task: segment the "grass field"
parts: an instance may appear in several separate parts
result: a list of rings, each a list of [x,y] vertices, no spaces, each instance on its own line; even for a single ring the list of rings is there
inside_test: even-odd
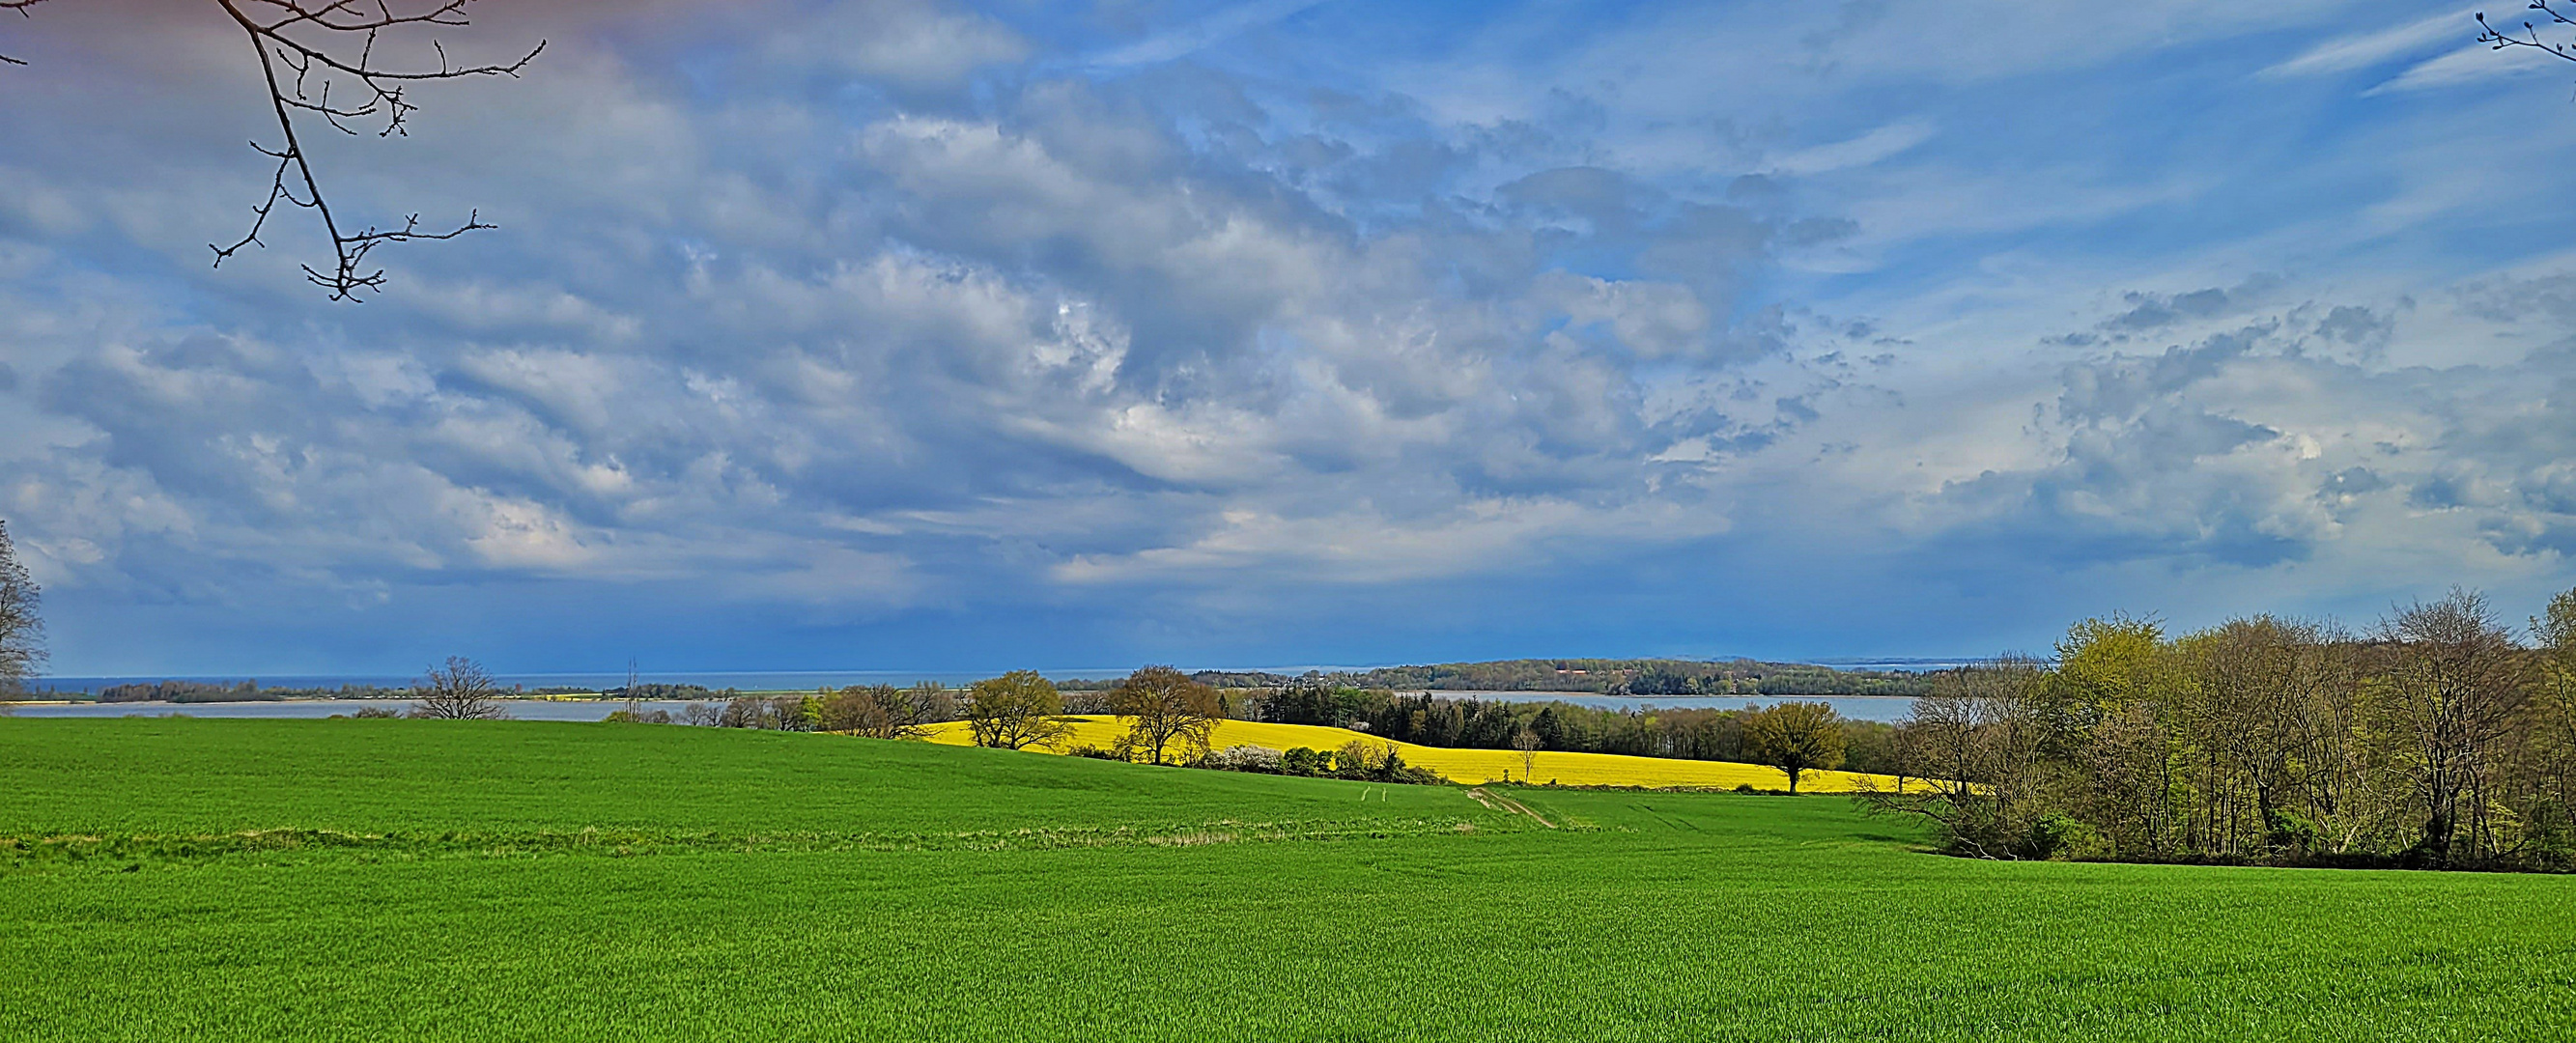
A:
[[[1612,786],[1654,788],[1786,788],[1786,775],[1778,769],[1748,764],[1575,752],[1540,751],[1528,769],[1517,751],[1431,747],[1382,739],[1357,731],[1330,727],[1224,720],[1217,722],[1210,745],[1217,749],[1239,744],[1283,750],[1299,747],[1333,751],[1352,741],[1393,745],[1406,763],[1426,767],[1458,783],[1482,783],[1509,779],[1541,782],[1570,786]],[[1899,782],[1892,776],[1818,770],[1805,776],[1800,788],[1821,793],[1846,792],[1866,786],[1888,791]],[[1066,745],[1087,744],[1106,749],[1113,745],[1125,729],[1109,716],[1074,717],[1073,733]],[[930,741],[954,745],[972,745],[972,733],[962,721],[933,726]]]
[[[1473,800],[1465,790],[1238,775],[843,737],[663,727],[506,722],[0,719],[0,835],[12,837],[0,894],[0,1038],[56,1040],[293,1039],[576,1040],[1640,1040],[1695,1039],[2471,1040],[2576,1038],[2576,879],[2558,877],[1968,862],[1918,852],[1919,837],[1837,799],[1496,788],[1537,815]]]

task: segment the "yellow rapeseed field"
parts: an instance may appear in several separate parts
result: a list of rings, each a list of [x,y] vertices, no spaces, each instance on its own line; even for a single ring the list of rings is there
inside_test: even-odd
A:
[[[1456,782],[1532,781],[1568,785],[1731,788],[1748,784],[1759,789],[1782,789],[1788,784],[1784,771],[1753,764],[1572,752],[1539,751],[1531,778],[1525,779],[1520,753],[1511,750],[1453,749],[1394,742],[1352,730],[1329,727],[1223,720],[1217,722],[1211,744],[1216,750],[1240,744],[1283,750],[1299,747],[1333,751],[1354,740],[1395,746],[1406,763],[1428,768]],[[1847,792],[1868,787],[1892,789],[1897,781],[1893,776],[1834,771],[1809,773],[1800,786],[1802,792]],[[1074,733],[1066,745],[1090,745],[1107,749],[1125,732],[1112,716],[1073,717]],[[971,733],[963,721],[933,725],[929,741],[953,745],[972,745]]]

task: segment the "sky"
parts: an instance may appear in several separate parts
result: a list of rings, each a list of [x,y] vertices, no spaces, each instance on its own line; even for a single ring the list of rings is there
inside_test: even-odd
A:
[[[1840,3],[887,2],[480,0],[441,44],[468,61],[547,44],[522,78],[422,85],[407,137],[313,135],[333,205],[359,222],[487,220],[497,229],[382,250],[383,293],[334,303],[297,273],[328,247],[300,213],[217,270],[206,244],[238,239],[267,185],[270,126],[249,49],[209,0],[55,0],[1,24],[0,146],[0,509],[43,593],[57,675],[403,673],[457,653],[505,671],[1071,668],[1395,663],[1531,656],[1954,656],[2042,650],[2076,618],[2125,611],[2183,631],[2258,612],[2330,617],[2364,628],[2394,604],[2475,587],[2517,620],[2576,582],[2576,62],[2477,45],[2473,7],[2381,2],[1858,0]]]

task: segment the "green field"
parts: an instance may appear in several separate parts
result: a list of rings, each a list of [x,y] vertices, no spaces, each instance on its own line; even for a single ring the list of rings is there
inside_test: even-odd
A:
[[[513,722],[0,719],[0,1038],[56,1040],[301,1039],[1160,1039],[1183,1040],[2139,1039],[2543,1040],[2576,1038],[2576,878],[1976,862],[1919,853],[1921,838],[1835,798],[1503,790],[1561,829],[1478,803],[1461,790],[1228,774],[798,733]]]

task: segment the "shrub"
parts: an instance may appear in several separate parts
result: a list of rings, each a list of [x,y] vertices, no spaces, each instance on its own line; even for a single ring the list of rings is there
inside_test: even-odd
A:
[[[1279,751],[1255,745],[1239,744],[1210,754],[1198,762],[1198,766],[1222,770],[1274,774],[1283,772],[1284,755]]]
[[[1297,747],[1283,752],[1281,760],[1281,769],[1284,774],[1312,777],[1329,773],[1332,768],[1332,756],[1328,753],[1305,747]]]
[[[2029,845],[2030,855],[2039,858],[2081,858],[2094,857],[2104,852],[2102,840],[2093,826],[2067,814],[2049,813],[2032,824]]]

